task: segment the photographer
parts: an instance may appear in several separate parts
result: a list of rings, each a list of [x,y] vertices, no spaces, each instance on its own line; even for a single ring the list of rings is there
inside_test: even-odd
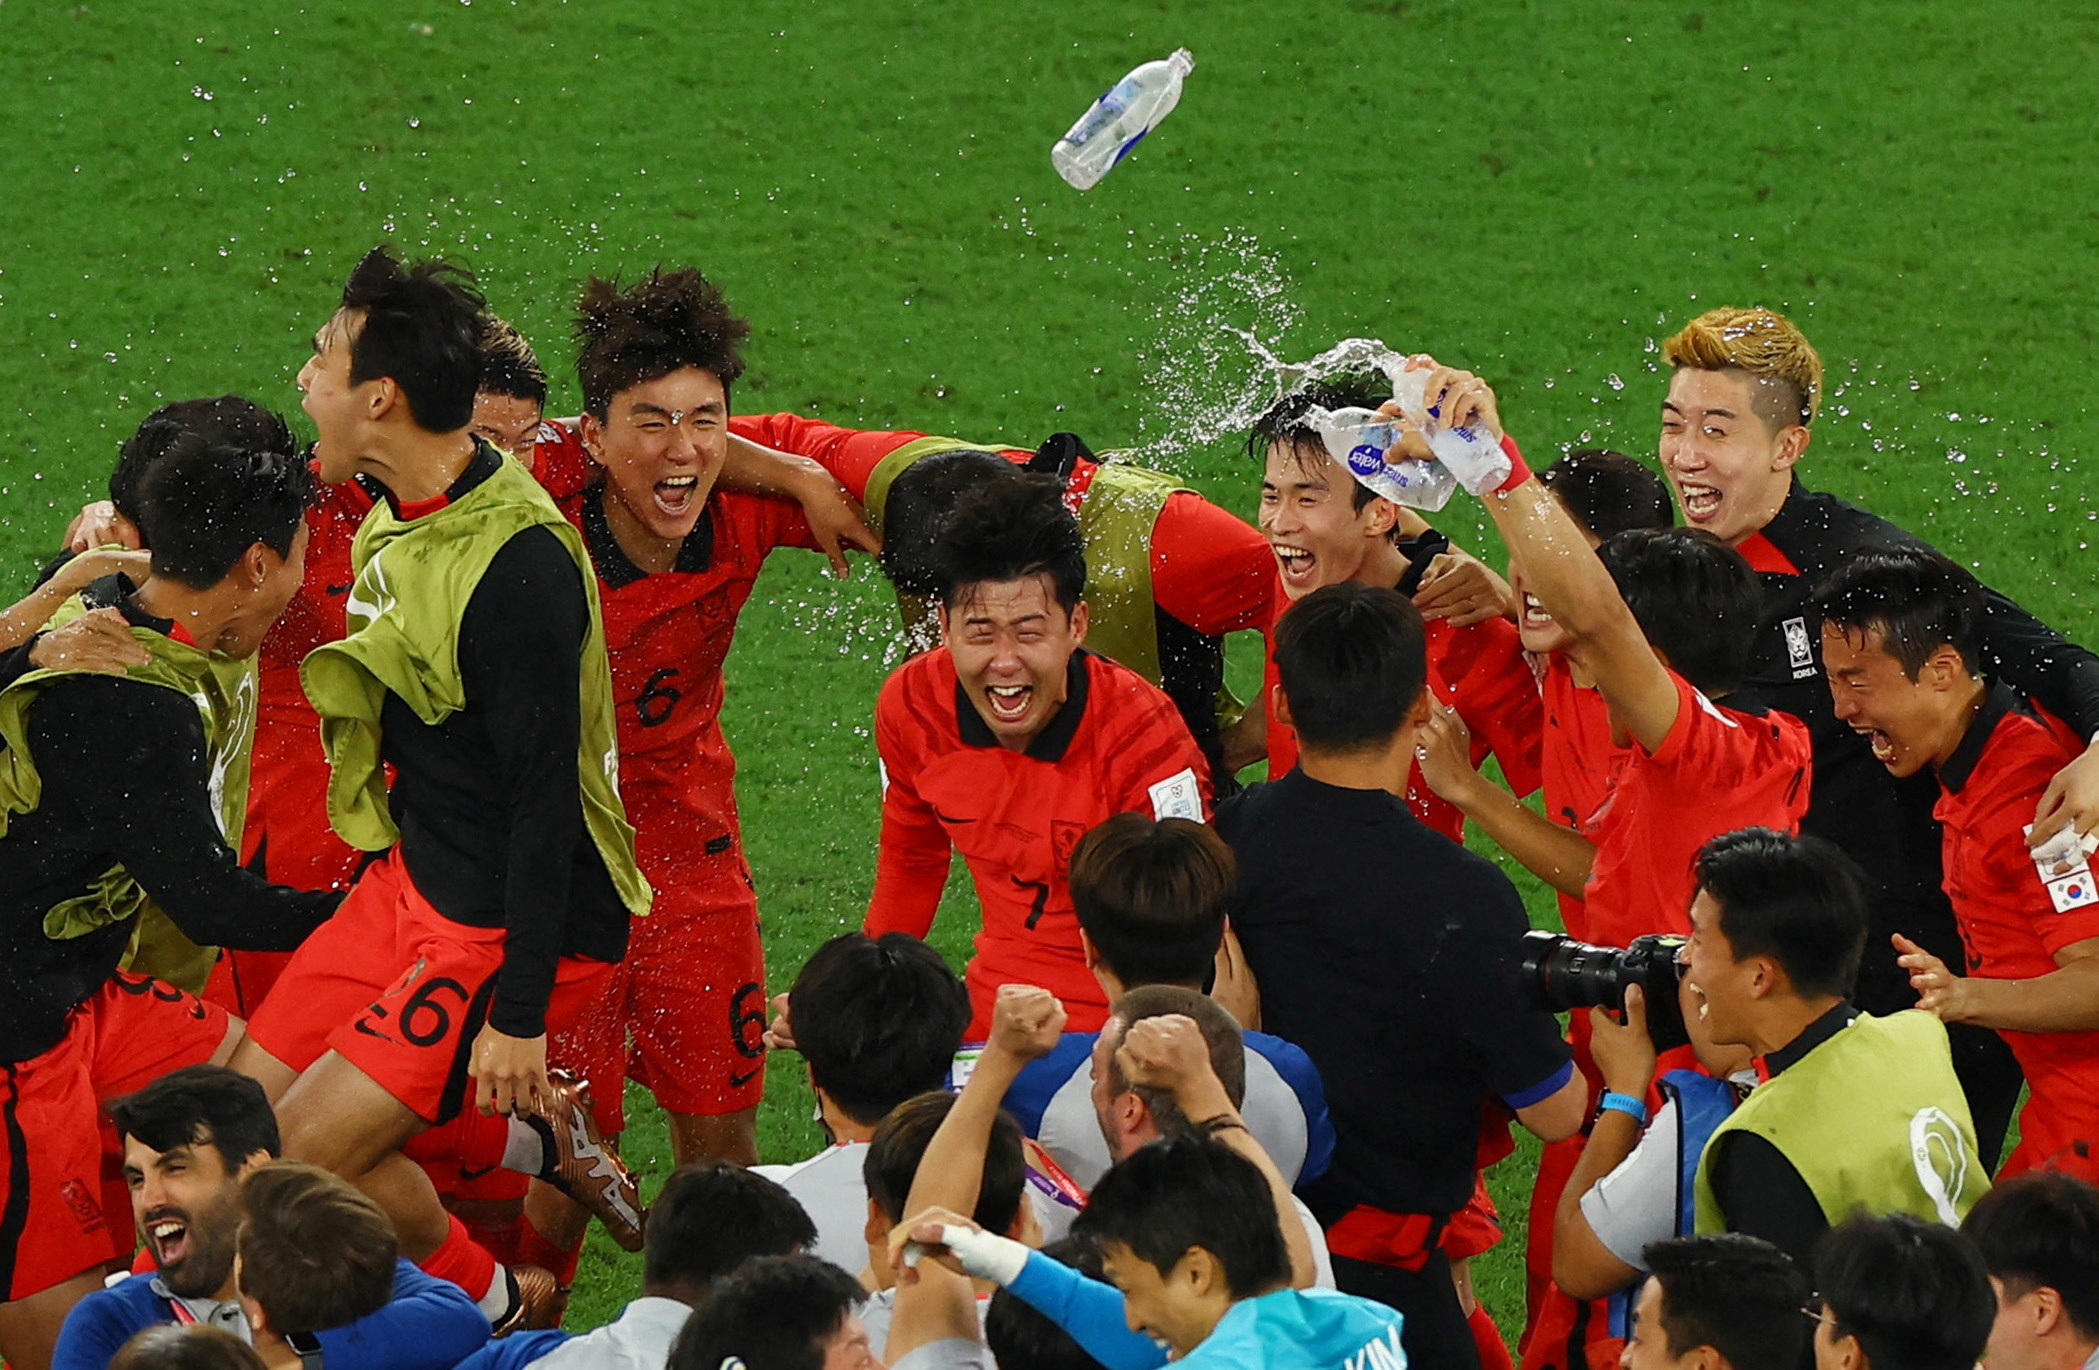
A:
[[[1672,989],[1677,1018],[1667,1025],[1688,1036],[1704,1072],[1679,1068],[1654,1079],[1659,1034],[1650,1032],[1647,992],[1638,983],[1625,985],[1622,1021],[1600,1006],[1589,1010],[1591,1049],[1604,1086],[1603,1102],[1572,1174],[1560,1197],[1552,1230],[1552,1274],[1559,1287],[1576,1299],[1597,1299],[1627,1291],[1648,1268],[1642,1252],[1651,1244],[1691,1232],[1690,1182],[1706,1142],[1755,1081],[1750,1052],[1741,1046],[1722,1046],[1710,1040],[1691,994],[1678,983]],[[1613,1298],[1611,1336],[1627,1336],[1630,1310],[1628,1300]],[[1649,1121],[1646,1100],[1650,1080],[1663,1100]]]
[[[1859,869],[1831,843],[1749,828],[1713,839],[1699,853],[1685,977],[1714,1042],[1744,1045],[1756,1054],[1761,1083],[1714,1133],[1695,1177],[1698,1232],[1739,1231],[1762,1237],[1805,1264],[1823,1232],[1858,1209],[1875,1216],[1900,1212],[1954,1224],[1987,1186],[1965,1097],[1953,1069],[1944,1025],[1928,1014],[1911,1010],[1880,1017],[1860,1013],[1849,1000],[1867,928]]]

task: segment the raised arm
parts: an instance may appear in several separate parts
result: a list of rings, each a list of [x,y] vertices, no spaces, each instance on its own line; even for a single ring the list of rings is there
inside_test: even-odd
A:
[[[1560,892],[1579,899],[1583,894],[1594,860],[1595,846],[1577,832],[1550,821],[1480,773],[1472,764],[1469,730],[1453,708],[1437,705],[1421,737],[1417,759],[1423,778],[1438,795],[1456,806],[1530,872]]]
[[[1676,718],[1681,703],[1676,688],[1603,565],[1569,516],[1552,500],[1541,482],[1519,463],[1504,486],[1480,496],[1514,558],[1521,560],[1526,584],[1574,640],[1570,651],[1586,665],[1616,720],[1645,750],[1660,748]],[[1493,393],[1484,380],[1468,372],[1440,366],[1431,373],[1425,390],[1427,402],[1446,424],[1487,429],[1498,441],[1504,437]]]
[[[723,489],[790,499],[801,505],[811,531],[839,579],[850,575],[844,551],[848,545],[875,556],[881,552],[881,540],[868,526],[859,501],[827,469],[812,459],[777,450],[733,433],[729,436],[727,456],[717,480]]]
[[[1196,1022],[1185,1015],[1173,1014],[1143,1018],[1129,1027],[1116,1053],[1116,1064],[1130,1084],[1167,1090],[1185,1115],[1256,1166],[1267,1181],[1276,1206],[1278,1223],[1290,1258],[1293,1286],[1304,1288],[1316,1284],[1316,1266],[1308,1234],[1298,1217],[1288,1181],[1245,1123],[1211,1065],[1208,1047]]]

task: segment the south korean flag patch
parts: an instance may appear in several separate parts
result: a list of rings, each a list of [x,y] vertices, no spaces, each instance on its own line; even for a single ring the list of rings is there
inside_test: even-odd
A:
[[[1195,772],[1190,768],[1185,768],[1176,774],[1150,786],[1148,791],[1155,819],[1179,818],[1199,822],[1203,819],[1200,787]]]
[[[2099,904],[2099,882],[2095,882],[2090,859],[2099,844],[2099,832],[2081,839],[2073,828],[2066,827],[2030,854],[2038,875],[2048,892],[2054,911],[2062,913]],[[2030,834],[2031,824],[2024,829]]]

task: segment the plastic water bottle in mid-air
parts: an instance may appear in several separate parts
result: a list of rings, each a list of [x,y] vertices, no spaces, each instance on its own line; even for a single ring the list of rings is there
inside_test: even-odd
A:
[[[1193,69],[1194,59],[1185,47],[1165,58],[1140,65],[1099,98],[1054,147],[1051,158],[1057,171],[1071,186],[1082,191],[1092,187],[1174,108],[1180,96],[1185,76]]]

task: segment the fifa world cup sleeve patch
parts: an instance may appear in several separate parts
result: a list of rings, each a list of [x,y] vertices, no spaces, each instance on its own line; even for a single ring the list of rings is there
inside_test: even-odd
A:
[[[890,786],[890,778],[886,763],[878,756],[877,760],[880,798],[886,799]]]
[[[1198,780],[1192,768],[1184,768],[1176,774],[1150,786],[1148,791],[1155,819],[1180,818],[1198,822],[1202,821],[1201,795]]]

